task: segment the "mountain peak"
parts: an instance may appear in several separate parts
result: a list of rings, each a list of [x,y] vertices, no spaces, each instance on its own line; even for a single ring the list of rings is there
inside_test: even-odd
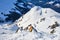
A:
[[[60,22],[60,15],[58,13],[51,9],[50,8],[41,8],[41,7],[37,6],[34,7],[31,10],[21,17],[15,22],[12,25],[3,25],[3,27],[0,28],[2,30],[3,33],[2,34],[6,34],[6,33],[9,33],[9,30],[12,33],[12,30],[14,30],[14,32],[16,32],[16,33],[13,34],[7,34],[7,36],[6,35],[1,35],[1,38],[0,39],[3,39],[4,40],[6,39],[6,40],[12,40],[12,39],[15,40],[16,39],[16,40],[35,40],[36,39],[36,40],[40,40],[41,39],[41,40],[48,40],[49,39],[49,40],[55,40],[55,39],[58,40],[60,37],[59,37],[60,34],[59,35],[60,31],[59,30],[60,29],[60,23],[59,23]],[[9,37],[8,39],[7,37]],[[3,27],[5,27],[3,28]],[[17,33],[17,32],[19,32]],[[14,36],[14,35],[16,35]],[[27,37],[29,37],[27,38]],[[2,26],[2,25],[1,25]],[[17,28],[18,27],[18,28]],[[17,29],[18,29],[18,30]],[[17,30],[17,31],[16,30]],[[4,39],[3,38],[4,38]],[[56,38],[57,38],[57,39]]]
[[[40,18],[41,8],[40,6],[36,6],[31,9],[29,12],[28,12],[24,15],[18,20],[19,21],[18,25],[20,28],[21,26],[26,26],[27,27],[29,24],[34,24]],[[22,21],[20,22],[19,20],[21,20],[22,19]],[[23,18],[22,18],[23,17]],[[20,24],[20,25],[19,25]],[[24,28],[25,28],[25,27]]]

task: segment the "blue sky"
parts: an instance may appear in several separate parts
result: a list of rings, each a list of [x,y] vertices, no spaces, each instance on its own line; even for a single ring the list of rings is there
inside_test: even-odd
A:
[[[0,12],[8,13],[9,10],[14,7],[14,4],[13,3],[17,0],[0,0]]]

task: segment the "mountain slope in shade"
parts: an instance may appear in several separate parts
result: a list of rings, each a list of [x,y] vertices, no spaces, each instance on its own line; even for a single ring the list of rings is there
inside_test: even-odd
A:
[[[60,14],[49,8],[42,8],[38,6],[33,7],[29,12],[26,13],[25,15],[22,16],[21,18],[18,19],[18,20],[16,20],[16,22],[10,25],[7,24],[7,25],[2,26],[2,27],[0,25],[1,33],[0,33],[0,40],[60,40],[59,36],[60,37],[60,31],[59,30],[60,29]],[[32,32],[29,31],[29,29],[26,30],[23,30],[31,24],[33,28]],[[17,33],[14,33],[17,30],[18,27],[20,28],[22,27],[22,30],[20,29],[18,31]],[[10,32],[10,33],[7,33],[7,32]],[[4,32],[2,33],[3,30]],[[12,29],[14,29],[12,30]],[[4,27],[5,26],[5,27]],[[5,30],[5,31],[4,30]]]

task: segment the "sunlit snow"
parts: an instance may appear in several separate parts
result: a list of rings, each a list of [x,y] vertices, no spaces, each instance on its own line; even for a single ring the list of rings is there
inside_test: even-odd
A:
[[[15,20],[17,21],[12,24],[8,24],[0,25],[0,40],[60,40],[60,14],[49,8],[43,8],[39,6],[36,6],[34,7],[28,12],[20,18],[17,20]],[[23,29],[25,29],[27,27],[29,27],[27,26],[31,24],[33,27],[33,28],[32,32],[28,32],[30,31],[28,30],[20,30],[20,28],[16,34],[16,30],[18,29],[19,26],[19,28],[22,27],[23,27]],[[53,29],[49,28],[49,26],[55,24],[56,21],[59,25],[59,26],[54,29],[54,32],[55,33],[51,33],[51,32]]]

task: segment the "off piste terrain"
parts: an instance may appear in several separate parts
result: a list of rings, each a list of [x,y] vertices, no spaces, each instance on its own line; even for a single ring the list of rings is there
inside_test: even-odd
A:
[[[9,23],[11,24],[8,23],[7,25],[7,23],[0,25],[0,40],[60,40],[60,14],[59,13],[55,11],[50,8],[43,8],[39,6],[33,6],[35,7],[31,8],[31,10],[27,12],[27,13],[22,16],[17,20],[13,23]]]

